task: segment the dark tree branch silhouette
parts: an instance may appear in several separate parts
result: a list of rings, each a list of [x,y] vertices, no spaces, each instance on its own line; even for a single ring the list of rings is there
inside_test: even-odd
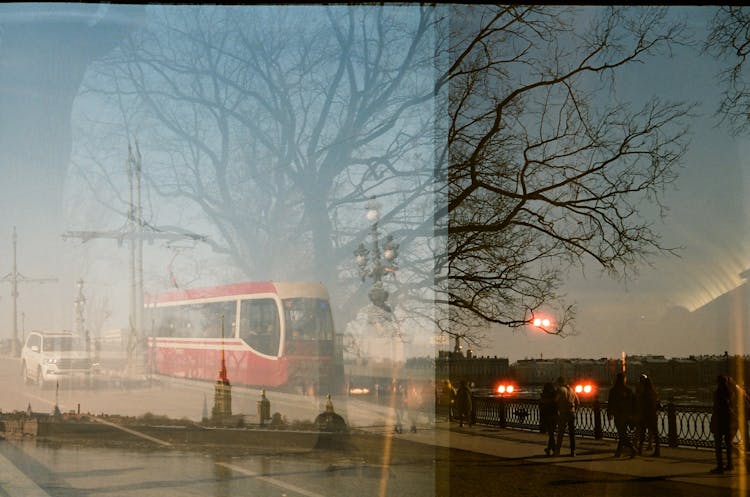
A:
[[[687,143],[688,105],[653,97],[640,104],[616,100],[616,74],[681,40],[683,26],[666,22],[665,9],[598,9],[588,26],[570,11],[556,7],[461,7],[453,9],[449,70],[437,81],[443,85],[447,118],[442,124],[445,135],[445,204],[438,212],[437,234],[447,237],[446,254],[436,258],[438,301],[449,307],[441,325],[459,335],[463,329],[490,322],[513,327],[529,324],[535,313],[556,305],[557,322],[546,332],[562,334],[570,332],[575,308],[564,303],[559,293],[569,268],[594,263],[614,277],[627,277],[652,253],[666,250],[647,216],[646,203],[660,207],[660,193],[677,178],[677,168]],[[476,18],[484,21],[477,29]]]
[[[724,61],[727,65],[721,72],[719,76],[724,87],[720,104],[717,112],[722,122],[727,123],[736,134],[749,130],[750,126],[750,84],[747,77],[747,59],[750,52],[750,10],[743,6],[723,6],[718,8],[712,20],[709,34],[704,44],[703,51],[719,58]]]

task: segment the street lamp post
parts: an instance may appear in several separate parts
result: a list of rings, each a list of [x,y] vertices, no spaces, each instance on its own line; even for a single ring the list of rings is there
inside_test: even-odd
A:
[[[372,223],[370,233],[372,240],[372,252],[362,242],[354,252],[355,260],[358,266],[362,283],[369,277],[373,279],[373,284],[368,293],[369,298],[373,304],[389,313],[393,312],[387,302],[389,294],[385,289],[382,280],[387,273],[392,273],[397,270],[396,259],[398,255],[399,244],[393,242],[393,238],[390,234],[383,240],[381,253],[381,244],[378,226],[381,204],[372,197],[368,203],[366,217]]]
[[[86,299],[83,293],[83,289],[84,283],[82,279],[77,280],[77,287],[78,291],[77,296],[74,302],[76,330],[76,333],[84,340],[86,353],[90,353],[90,337],[88,331],[85,326],[85,307]]]

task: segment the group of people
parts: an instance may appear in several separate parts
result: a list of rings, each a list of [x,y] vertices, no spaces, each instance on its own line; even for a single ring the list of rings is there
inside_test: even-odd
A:
[[[563,377],[559,377],[554,385],[550,382],[544,384],[540,400],[540,421],[543,429],[548,435],[548,442],[544,452],[548,455],[559,455],[565,435],[567,430],[569,439],[570,455],[575,456],[576,443],[575,434],[575,414],[580,404],[579,398],[574,390]]]
[[[607,418],[614,422],[618,436],[615,457],[620,457],[625,449],[631,458],[642,454],[644,443],[648,441],[647,450],[653,449],[652,457],[660,457],[660,439],[658,429],[658,412],[662,407],[659,396],[648,374],[641,374],[634,391],[628,386],[625,372],[617,373],[613,386],[608,391],[607,406]],[[733,469],[733,442],[740,426],[740,408],[743,403],[745,412],[750,412],[750,399],[745,391],[728,376],[719,374],[713,397],[713,408],[710,423],[710,429],[714,437],[715,456],[717,465],[711,473],[722,473]],[[575,455],[575,411],[579,404],[576,393],[559,377],[556,388],[551,382],[544,385],[540,401],[540,417],[543,431],[548,433],[548,442],[544,453],[559,455],[565,431],[569,433],[571,455]],[[726,453],[726,466],[722,461]]]
[[[654,456],[660,456],[660,441],[658,435],[657,422],[658,418],[657,411],[661,407],[658,395],[649,377],[645,374],[641,375],[638,385],[634,393],[626,383],[625,373],[619,373],[613,386],[609,391],[607,412],[609,420],[613,420],[618,434],[618,443],[615,456],[619,457],[624,449],[629,449],[631,457],[641,453],[648,432],[648,449],[654,444]],[[576,445],[575,434],[575,414],[581,402],[572,387],[568,385],[564,378],[560,376],[554,386],[550,381],[544,385],[540,400],[540,418],[542,429],[549,436],[545,451],[546,455],[559,455],[566,431],[568,433],[571,456],[575,456]],[[630,430],[634,430],[634,436],[637,442],[637,451],[633,443]]]
[[[635,392],[627,385],[627,378],[624,372],[616,374],[615,381],[608,394],[607,413],[608,418],[614,422],[618,437],[618,443],[614,456],[619,457],[624,449],[628,450],[631,458],[642,454],[644,441],[648,432],[648,448],[654,447],[652,455],[656,457],[660,457],[660,438],[658,432],[658,411],[661,407],[659,396],[649,376],[641,373]],[[637,444],[637,450],[633,443],[634,438]],[[631,437],[631,430],[635,431]]]
[[[618,438],[614,456],[619,458],[626,449],[630,458],[643,454],[643,446],[647,443],[646,450],[653,450],[652,456],[657,458],[661,455],[658,425],[659,411],[662,407],[659,396],[650,377],[641,373],[634,391],[628,384],[625,372],[617,373],[613,386],[609,390],[607,400],[607,418],[614,423]],[[743,403],[745,413],[750,413],[750,396],[728,376],[719,374],[713,397],[713,407],[710,423],[710,429],[714,437],[715,456],[717,465],[711,473],[722,473],[733,469],[733,442],[740,426],[740,411]],[[545,454],[559,456],[567,432],[569,440],[570,456],[576,456],[575,420],[580,401],[576,393],[563,377],[559,377],[555,383],[549,382],[544,384],[539,403],[541,428],[548,436]],[[451,390],[454,417],[462,427],[464,423],[472,424],[472,404],[471,392],[466,382],[462,380],[457,390]],[[726,453],[726,466],[722,463]]]

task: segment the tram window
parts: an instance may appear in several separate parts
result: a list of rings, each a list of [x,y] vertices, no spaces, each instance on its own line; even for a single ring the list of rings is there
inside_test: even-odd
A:
[[[254,299],[242,301],[240,315],[240,337],[252,348],[263,354],[275,356],[278,354],[280,331],[279,313],[276,303],[273,299]]]
[[[170,337],[176,335],[178,309],[173,307],[168,307],[164,308],[150,309],[153,332],[153,336]]]
[[[234,327],[236,302],[215,302],[191,306],[188,308],[190,321],[193,328],[193,336],[205,338],[221,338],[222,336],[230,338],[234,336]],[[222,317],[224,322],[222,332]]]
[[[156,336],[170,336],[196,338],[222,338],[222,315],[224,319],[224,336],[230,338],[234,336],[234,329],[236,302],[216,302],[215,303],[197,304],[175,307],[168,307],[156,310],[154,317],[154,331]]]

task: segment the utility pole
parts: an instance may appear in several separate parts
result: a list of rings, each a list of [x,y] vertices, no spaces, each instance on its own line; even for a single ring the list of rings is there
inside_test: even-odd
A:
[[[13,301],[12,320],[13,339],[12,346],[12,354],[15,358],[20,355],[20,350],[18,340],[18,321],[17,302],[19,294],[18,289],[19,283],[38,283],[57,282],[58,278],[28,278],[18,272],[17,265],[17,233],[15,225],[13,231],[12,243],[13,251],[13,258],[12,262],[13,266],[12,272],[4,276],[0,281],[11,283],[11,296]]]
[[[128,240],[129,256],[129,280],[130,284],[129,299],[129,319],[130,333],[127,350],[128,367],[133,367],[132,351],[144,343],[143,308],[143,241],[165,240],[170,241],[185,239],[190,239],[194,241],[206,241],[208,237],[185,231],[177,233],[159,229],[144,223],[143,219],[141,201],[141,184],[142,164],[140,150],[136,141],[135,154],[129,144],[128,149],[128,158],[126,162],[129,190],[129,202],[127,220],[124,226],[119,229],[110,231],[69,231],[62,235],[64,239],[71,238],[81,239],[84,243],[93,239],[115,239],[120,247],[124,240]]]

